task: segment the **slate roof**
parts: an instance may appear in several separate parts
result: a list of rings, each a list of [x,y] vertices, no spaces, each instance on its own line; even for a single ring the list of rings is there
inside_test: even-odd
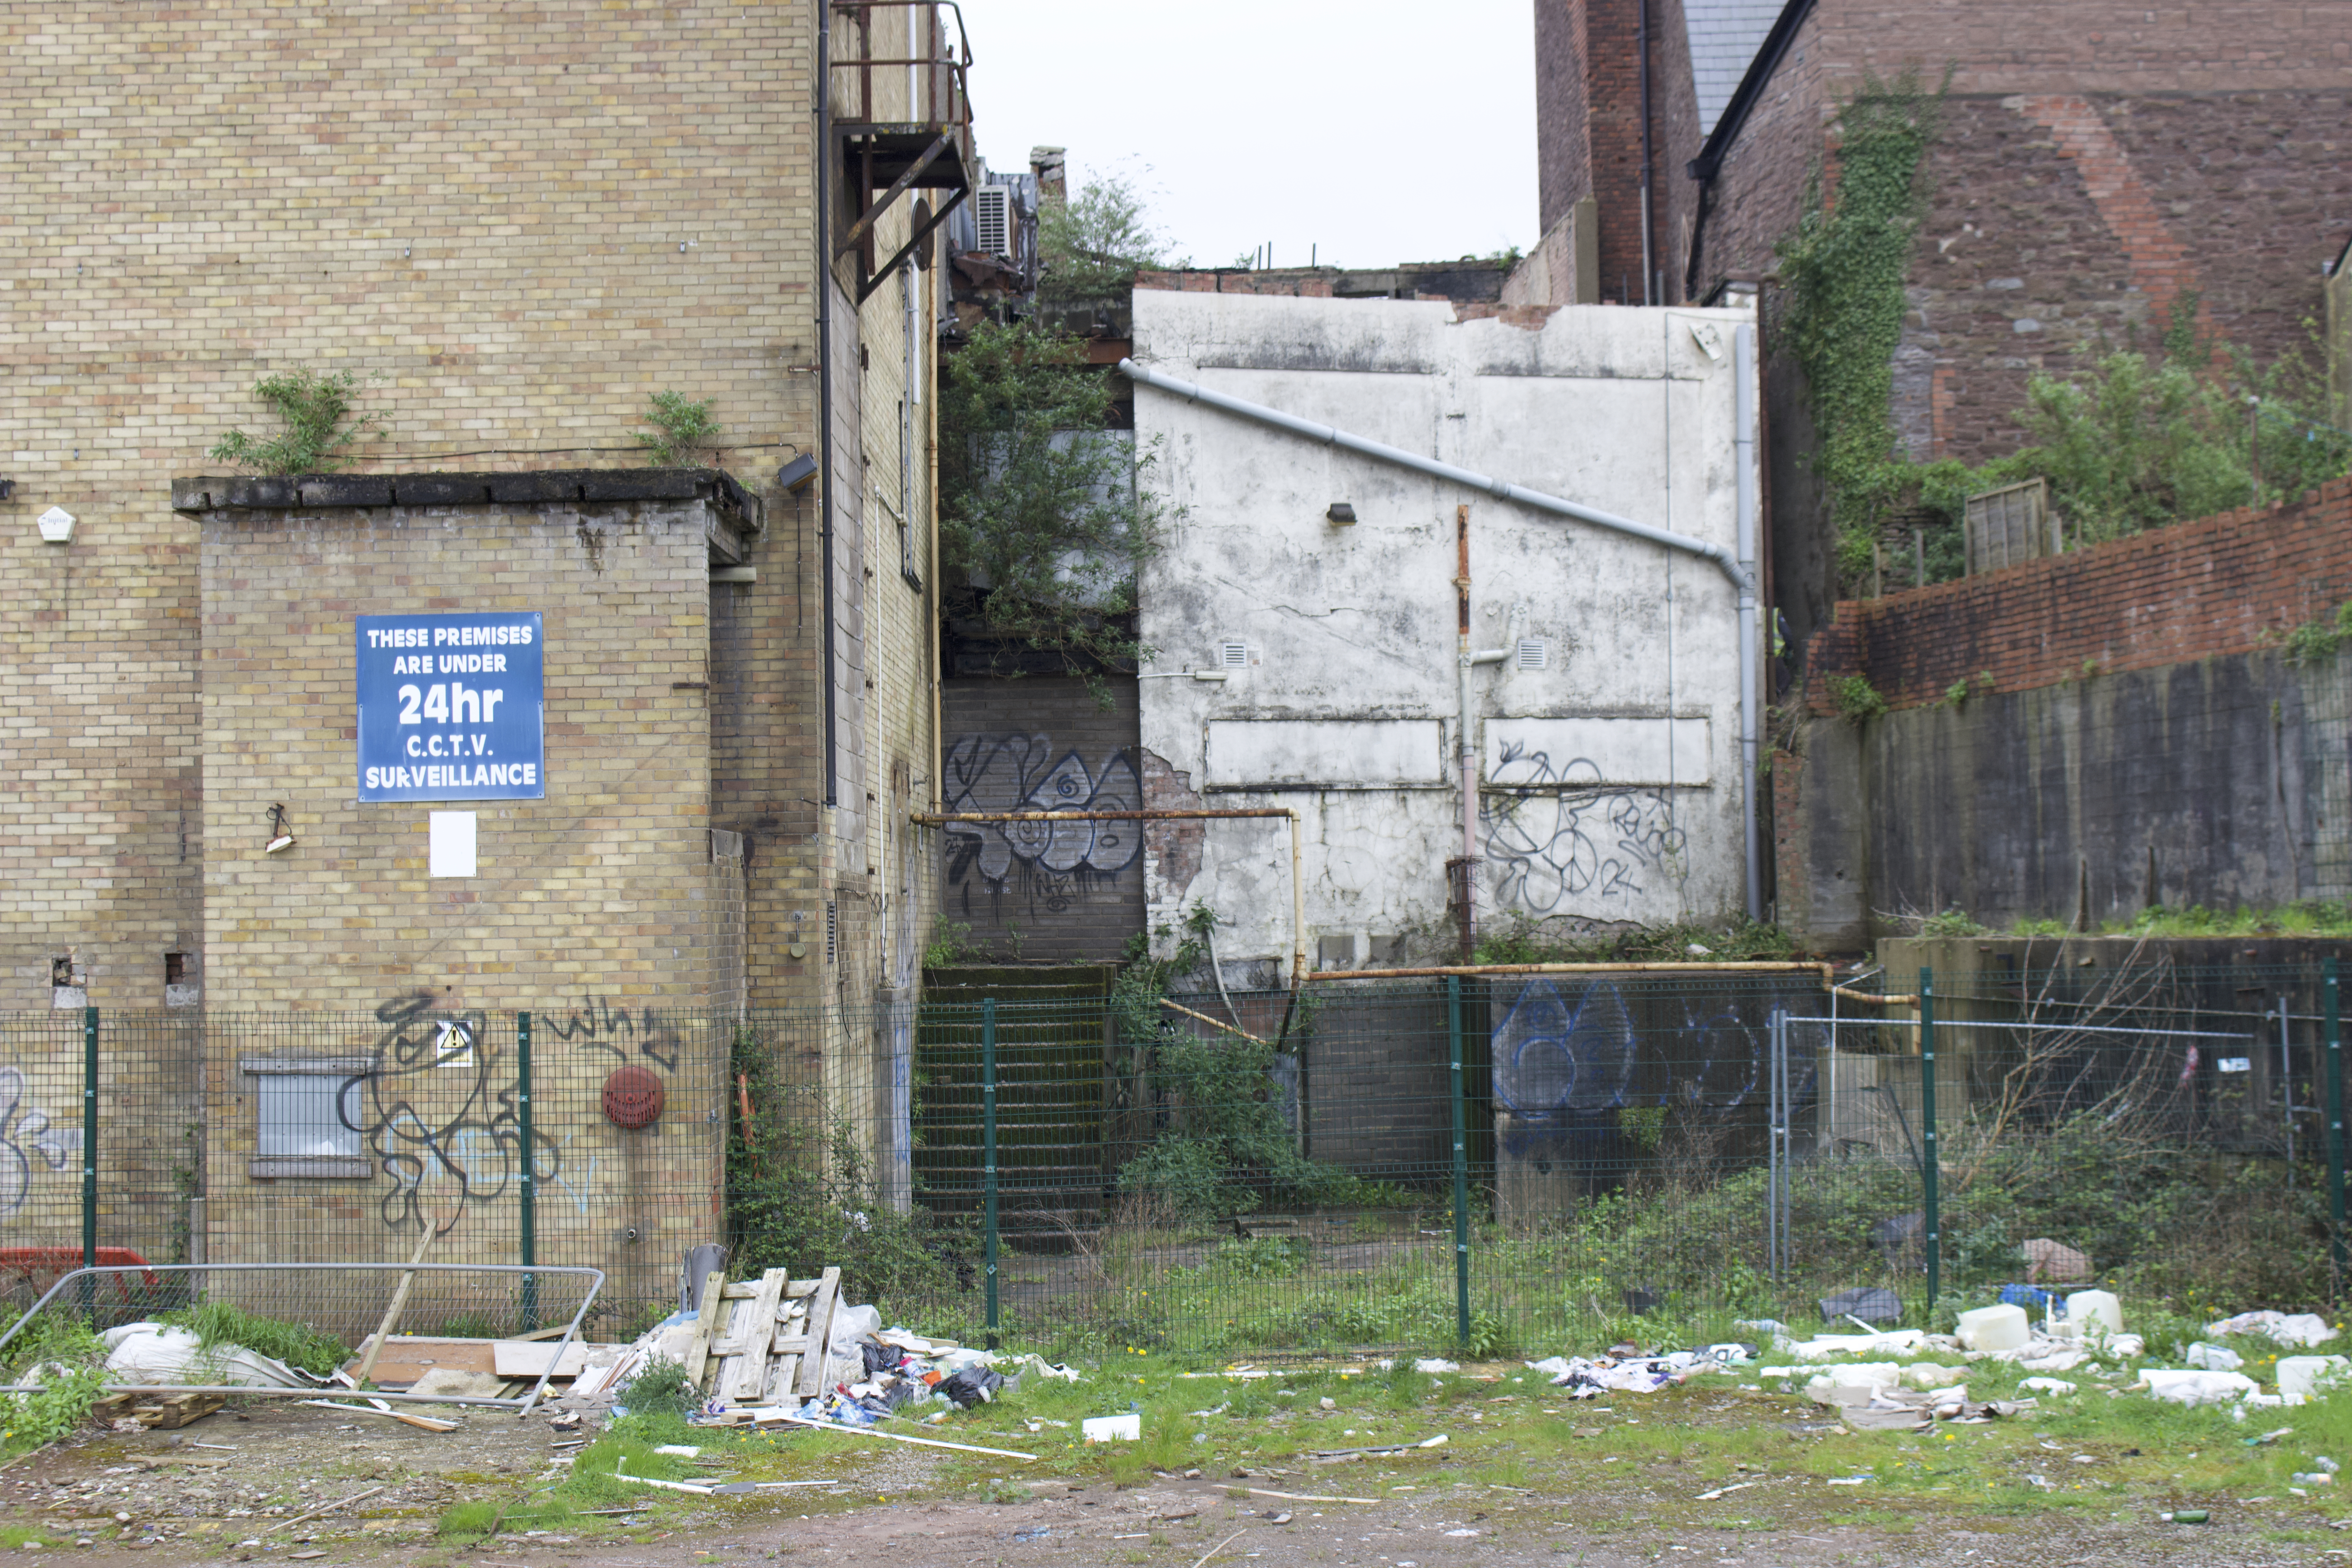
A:
[[[1684,0],[1701,137],[1709,136],[1783,7],[1782,0]]]

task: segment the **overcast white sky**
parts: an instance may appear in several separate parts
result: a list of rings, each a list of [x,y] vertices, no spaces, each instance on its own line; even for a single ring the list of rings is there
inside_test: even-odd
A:
[[[971,88],[979,149],[996,169],[1023,170],[1033,144],[1067,147],[1073,188],[1099,173],[1129,173],[1147,194],[1159,227],[1198,265],[1224,265],[1270,239],[1276,266],[1322,263],[1367,268],[1532,247],[1538,237],[1531,0],[961,0],[974,54]]]

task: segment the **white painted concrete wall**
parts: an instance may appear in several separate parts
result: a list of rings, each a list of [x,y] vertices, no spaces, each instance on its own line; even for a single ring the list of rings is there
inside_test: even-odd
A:
[[[1730,912],[1744,900],[1735,593],[1712,563],[1513,505],[1139,386],[1138,437],[1159,455],[1149,479],[1182,515],[1139,583],[1146,671],[1223,671],[1224,681],[1142,680],[1141,738],[1211,807],[1287,804],[1305,814],[1306,948],[1316,963],[1319,937],[1353,935],[1355,955],[1436,954],[1447,943],[1445,860],[1460,852],[1456,723],[1455,505],[1470,503],[1474,642],[1482,648],[1542,642],[1544,668],[1484,667],[1473,675],[1480,721],[1482,924],[1536,919],[1562,928]],[[1166,374],[1528,487],[1736,549],[1732,331],[1745,311],[1570,307],[1533,329],[1492,319],[1456,322],[1451,304],[1138,291],[1134,357]],[[1166,856],[1147,868],[1154,931],[1202,900],[1236,928],[1218,937],[1227,970],[1290,952],[1287,836],[1273,822],[1209,824],[1196,872],[1179,883]],[[1337,501],[1354,506],[1354,526],[1325,521]],[[1226,668],[1224,643],[1246,644],[1246,662]]]

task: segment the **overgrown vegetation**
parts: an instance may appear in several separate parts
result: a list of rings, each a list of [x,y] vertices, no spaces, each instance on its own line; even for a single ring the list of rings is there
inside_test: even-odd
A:
[[[385,432],[379,416],[352,412],[360,379],[353,371],[321,374],[307,367],[265,376],[252,390],[279,416],[285,428],[278,436],[264,440],[233,427],[209,451],[210,458],[273,475],[337,472],[349,464],[348,447],[371,430],[380,438]]]
[[[731,1064],[740,1094],[730,1109],[726,1164],[730,1278],[783,1267],[799,1278],[813,1278],[825,1267],[840,1267],[845,1300],[887,1304],[950,1293],[977,1251],[966,1224],[939,1217],[919,1203],[902,1214],[885,1202],[856,1127],[845,1118],[827,1120],[820,1090],[788,1087],[775,1072],[775,1045],[748,1026],[735,1036]]]
[[[1858,673],[1830,678],[1826,682],[1832,700],[1842,716],[1857,722],[1885,716],[1889,710],[1888,704],[1865,676]]]
[[[647,465],[657,468],[709,468],[704,458],[724,432],[710,416],[709,401],[693,401],[673,389],[652,394],[648,408],[639,418],[654,429],[633,433],[635,443],[646,453]]]
[[[1839,564],[1849,580],[1867,573],[1876,514],[1888,491],[1897,441],[1892,421],[1893,359],[1901,339],[1911,247],[1926,205],[1918,171],[1937,133],[1941,95],[1924,92],[1914,71],[1888,82],[1870,75],[1843,111],[1833,201],[1817,174],[1801,220],[1779,248],[1787,297],[1783,337],[1805,373],[1820,447],[1817,461],[1839,547]]]
[[[2043,479],[2070,549],[2171,522],[2295,496],[2352,469],[2352,436],[2330,426],[2322,356],[2314,345],[2265,365],[2200,331],[2198,296],[2178,295],[2149,345],[2134,327],[2120,344],[2104,338],[2075,372],[2033,374],[2017,417],[2027,442],[2011,455],[1973,467],[1951,458],[1919,464],[1902,455],[1891,417],[1892,358],[1900,342],[1912,248],[1927,203],[1920,170],[1937,132],[1939,101],[1909,72],[1888,83],[1870,78],[1843,111],[1833,201],[1817,182],[1805,216],[1780,247],[1786,338],[1806,374],[1821,448],[1816,459],[1834,531],[1838,571],[1847,591],[1869,584],[1883,520],[1894,510],[1921,508],[1932,521],[1923,537],[1926,581],[1948,581],[1966,570],[1962,520],[1968,497],[2025,479]],[[1888,574],[1905,584],[1914,568],[1899,554]]]
[[[1194,1225],[1252,1212],[1271,1203],[1290,1206],[1350,1205],[1381,1201],[1381,1194],[1339,1167],[1303,1157],[1282,1102],[1276,1067],[1291,1068],[1313,1025],[1303,999],[1279,1042],[1224,1033],[1203,1037],[1160,1006],[1172,979],[1195,969],[1208,958],[1216,918],[1214,912],[1197,903],[1188,913],[1175,947],[1164,960],[1143,955],[1129,963],[1114,983],[1111,1012],[1121,1049],[1142,1056],[1135,1075],[1150,1086],[1155,1131],[1150,1145],[1123,1166],[1118,1177],[1121,1224]]]
[[[1073,197],[1042,202],[1038,214],[1039,296],[1048,301],[1100,300],[1129,291],[1139,269],[1167,266],[1168,240],[1151,225],[1143,198],[1129,177],[1113,176],[1089,182]]]
[[[251,1313],[230,1302],[212,1301],[156,1314],[157,1321],[188,1329],[197,1335],[200,1350],[209,1351],[221,1346],[240,1346],[318,1376],[326,1376],[349,1360],[352,1352],[340,1339],[301,1323]]]
[[[1131,668],[1143,652],[1134,634],[1138,568],[1159,550],[1165,513],[1148,483],[1157,453],[1137,447],[1130,432],[1111,430],[1112,399],[1104,371],[1087,364],[1082,342],[1026,322],[1010,326],[982,321],[944,367],[940,411],[940,537],[949,583],[967,584],[972,610],[1000,636],[1061,653],[1097,681],[1097,697],[1108,706],[1111,697],[1098,672]]]
[[[8,1381],[23,1381],[37,1372],[44,1385],[31,1392],[0,1396],[0,1452],[19,1453],[56,1441],[81,1425],[102,1391],[104,1346],[85,1321],[62,1311],[40,1314],[8,1347],[4,1370]],[[15,1307],[0,1307],[0,1331],[12,1325],[23,1315]]]
[[[2289,661],[2299,666],[2319,662],[2332,658],[2352,639],[2352,600],[2338,606],[2333,616],[2297,626],[2287,637],[2284,651]]]

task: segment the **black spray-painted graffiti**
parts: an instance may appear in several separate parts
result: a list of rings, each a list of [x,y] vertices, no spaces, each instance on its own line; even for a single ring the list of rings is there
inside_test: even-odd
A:
[[[45,1110],[25,1104],[26,1085],[23,1073],[15,1067],[0,1068],[0,1215],[12,1215],[20,1210],[28,1196],[35,1157],[51,1170],[63,1170],[80,1143],[79,1129],[58,1129]]]
[[[1596,763],[1580,758],[1555,767],[1548,754],[1506,742],[1490,782],[1498,785],[1539,788],[1543,793],[1482,795],[1479,813],[1486,858],[1499,904],[1540,915],[1567,912],[1565,901],[1580,896],[1605,900],[1639,895],[1659,876],[1677,879],[1685,873],[1685,834],[1675,825],[1671,796],[1667,790],[1608,784]]]
[[[368,1109],[361,1131],[375,1161],[394,1184],[380,1203],[383,1221],[395,1229],[414,1230],[429,1222],[446,1231],[466,1205],[493,1202],[506,1194],[520,1162],[521,1137],[514,1084],[493,1088],[491,1055],[478,1015],[436,1015],[432,994],[421,993],[383,1004],[375,1014],[383,1026],[363,1079]],[[552,1147],[541,1147],[533,1168],[543,1173],[557,1157]],[[349,1107],[354,1098],[346,1092],[340,1102]]]
[[[1068,823],[950,824],[946,878],[970,917],[975,883],[991,902],[983,916],[1000,917],[1007,897],[1024,901],[1030,910],[1061,911],[1088,890],[1112,882],[1139,858],[1142,837],[1137,823],[1077,821]],[[969,735],[958,738],[946,755],[946,809],[952,813],[1139,809],[1142,791],[1133,757],[1121,750],[1090,772],[1075,749],[1055,754],[1049,736],[1040,735]]]
[[[1491,1035],[1494,1092],[1497,1107],[1513,1116],[1513,1149],[1563,1140],[1593,1142],[1618,1131],[1618,1110],[1635,1105],[1672,1106],[1720,1118],[1737,1110],[1759,1095],[1765,1068],[1767,1028],[1760,1016],[1752,1022],[1722,1000],[1697,995],[1647,1009],[1654,1018],[1639,1030],[1617,985],[1599,981],[1564,992],[1550,980],[1537,980],[1524,985]],[[1811,1097],[1814,1064],[1808,1049],[1790,1085],[1800,1103]]]
[[[627,1060],[633,1052],[650,1060],[667,1072],[676,1070],[682,1039],[675,1026],[647,1007],[634,1016],[625,1009],[616,1009],[598,998],[585,997],[582,1007],[573,1009],[560,1019],[553,1014],[537,1015],[534,1026],[557,1039]]]

